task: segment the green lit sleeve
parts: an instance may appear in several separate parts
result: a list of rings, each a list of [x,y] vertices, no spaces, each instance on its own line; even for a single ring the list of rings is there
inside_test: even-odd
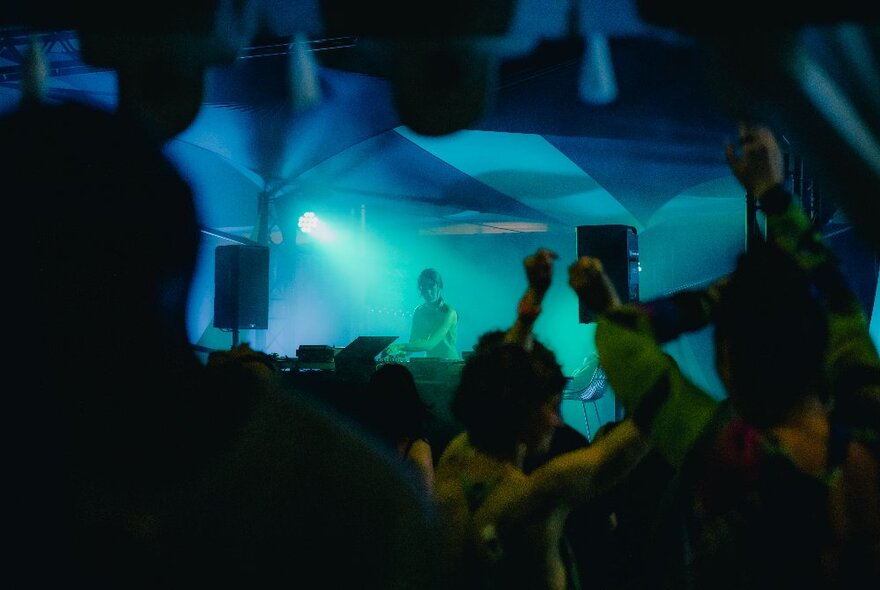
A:
[[[642,431],[647,434],[658,449],[673,465],[680,466],[688,453],[710,424],[718,408],[718,403],[684,376],[675,361],[661,349],[652,331],[649,317],[635,305],[627,305],[598,319],[595,339],[600,361],[617,398]]]
[[[793,255],[800,266],[812,276],[827,311],[829,324],[829,341],[825,370],[838,414],[851,424],[862,425],[875,429],[880,428],[880,358],[870,334],[866,314],[839,267],[837,256],[828,246],[821,234],[815,230],[801,208],[782,187],[774,187],[762,200],[768,203],[762,207],[766,216],[768,239]]]

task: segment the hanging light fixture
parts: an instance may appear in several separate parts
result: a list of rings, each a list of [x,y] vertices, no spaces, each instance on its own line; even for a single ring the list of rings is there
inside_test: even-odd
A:
[[[24,58],[24,64],[22,76],[22,102],[40,103],[45,100],[48,77],[48,71],[44,52],[41,40],[37,35],[30,35]]]
[[[595,32],[585,34],[585,46],[579,81],[579,95],[581,100],[588,104],[597,105],[605,105],[614,101],[617,97],[618,91],[608,38],[605,34]]]
[[[291,103],[294,110],[302,110],[319,104],[322,99],[322,94],[318,69],[311,51],[309,41],[304,33],[298,32],[293,37],[289,47],[289,78]]]

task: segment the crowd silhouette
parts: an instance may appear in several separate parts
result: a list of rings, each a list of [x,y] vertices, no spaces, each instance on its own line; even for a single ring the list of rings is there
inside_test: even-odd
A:
[[[243,344],[200,361],[187,337],[185,313],[200,237],[191,188],[163,152],[163,143],[190,125],[200,106],[202,78],[209,67],[226,65],[237,48],[200,39],[159,38],[145,50],[148,61],[112,54],[132,42],[99,36],[90,39],[93,55],[120,70],[120,104],[113,110],[77,103],[47,104],[37,93],[0,119],[5,185],[13,197],[13,241],[29,251],[11,261],[12,370],[22,379],[9,407],[17,560],[33,585],[65,583],[101,587],[303,584],[344,588],[482,588],[491,589],[876,587],[880,579],[880,361],[862,308],[839,269],[838,261],[785,186],[781,152],[773,130],[755,121],[741,122],[739,142],[725,148],[731,171],[767,219],[767,235],[744,252],[732,273],[710,287],[648,301],[621,303],[599,259],[584,256],[567,264],[569,287],[598,317],[595,338],[599,361],[625,414],[588,441],[565,424],[559,411],[566,380],[555,354],[534,332],[559,255],[542,247],[523,260],[527,286],[509,329],[485,331],[466,360],[449,407],[464,430],[441,449],[433,449],[425,428],[432,415],[405,363],[388,362],[374,371],[353,416],[284,386],[274,357]],[[727,393],[719,402],[690,381],[661,344],[711,325],[716,368]],[[437,303],[442,282],[432,275],[425,301]]]

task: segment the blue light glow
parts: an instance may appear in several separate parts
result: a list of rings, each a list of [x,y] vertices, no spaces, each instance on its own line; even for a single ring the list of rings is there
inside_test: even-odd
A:
[[[308,211],[301,215],[298,220],[298,226],[301,231],[305,233],[312,233],[319,225],[320,221],[314,212]]]

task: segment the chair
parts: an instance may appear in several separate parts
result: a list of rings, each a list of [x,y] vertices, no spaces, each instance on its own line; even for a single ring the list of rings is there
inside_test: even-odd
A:
[[[581,367],[575,371],[563,390],[563,399],[581,401],[585,423],[587,438],[592,441],[592,429],[590,428],[587,405],[592,404],[596,415],[597,425],[601,426],[601,419],[597,405],[597,401],[603,397],[608,387],[606,375],[598,362],[598,355],[594,354],[586,357]]]

